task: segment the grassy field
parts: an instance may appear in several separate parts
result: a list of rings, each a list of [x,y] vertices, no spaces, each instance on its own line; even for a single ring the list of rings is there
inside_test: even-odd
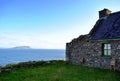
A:
[[[13,71],[8,72],[0,73],[0,81],[120,81],[120,72],[115,72],[107,70],[95,68],[81,67],[83,66],[73,65],[68,65],[63,62],[54,62],[56,63],[51,63],[47,65],[39,66],[35,67],[23,68],[17,69]]]

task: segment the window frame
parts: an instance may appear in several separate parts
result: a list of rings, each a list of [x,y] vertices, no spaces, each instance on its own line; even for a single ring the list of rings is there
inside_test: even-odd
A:
[[[109,43],[103,43],[102,46],[102,56],[105,56],[110,57],[111,55],[111,44]]]

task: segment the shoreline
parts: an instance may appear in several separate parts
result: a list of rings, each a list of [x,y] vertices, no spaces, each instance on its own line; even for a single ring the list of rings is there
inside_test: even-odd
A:
[[[8,64],[4,66],[0,66],[0,73],[5,72],[6,72],[18,69],[19,68],[27,68],[32,67],[41,66],[48,65],[48,64],[57,62],[61,61],[66,62],[65,59],[63,60],[55,60],[43,61],[45,60],[32,61],[24,62],[20,62],[16,64]]]

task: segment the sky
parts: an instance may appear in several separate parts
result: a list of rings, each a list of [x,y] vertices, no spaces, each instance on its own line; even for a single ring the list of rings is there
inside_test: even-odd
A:
[[[19,46],[29,46],[33,48],[38,48],[43,49],[41,48],[48,49],[65,49],[65,47],[66,43],[71,41],[71,40],[80,36],[81,35],[88,34],[91,29],[92,29],[99,17],[98,11],[99,11],[105,8],[109,9],[113,12],[115,12],[120,11],[120,4],[119,6],[120,0],[0,0],[0,48],[9,48]]]

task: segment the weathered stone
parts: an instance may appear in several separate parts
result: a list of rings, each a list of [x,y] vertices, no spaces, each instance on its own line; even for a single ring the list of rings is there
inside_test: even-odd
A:
[[[69,43],[66,44],[66,61],[71,64],[80,64],[80,59],[81,55],[83,57],[85,61],[84,60],[84,64],[82,64],[83,66],[98,67],[106,69],[109,69],[110,67],[110,60],[111,58],[115,58],[116,60],[116,70],[119,70],[120,72],[120,51],[119,49],[115,49],[120,45],[120,41],[108,41],[111,45],[112,46],[111,50],[112,48],[111,52],[111,56],[109,57],[102,56],[102,43],[104,42],[90,42],[86,41],[87,39],[87,35],[83,36],[86,37],[84,40],[80,41],[79,38],[75,40],[80,42],[75,43],[77,42],[73,41]]]
[[[80,58],[83,57],[84,59],[84,63],[82,64],[83,66],[96,67],[107,69],[111,68],[110,67],[110,62],[111,58],[115,58],[116,60],[115,69],[119,71],[120,71],[120,23],[119,25],[120,21],[120,17],[119,19],[120,12],[113,13],[109,13],[111,12],[107,9],[105,9],[100,12],[100,16],[99,20],[98,20],[93,28],[90,32],[90,33],[86,35],[82,35],[77,38],[73,39],[71,42],[66,44],[66,59],[67,63],[72,64],[80,64]],[[104,43],[108,43],[111,44],[111,55],[109,57],[103,56],[103,45]],[[115,25],[111,24],[113,23],[117,23]],[[95,41],[90,41],[93,40]]]

